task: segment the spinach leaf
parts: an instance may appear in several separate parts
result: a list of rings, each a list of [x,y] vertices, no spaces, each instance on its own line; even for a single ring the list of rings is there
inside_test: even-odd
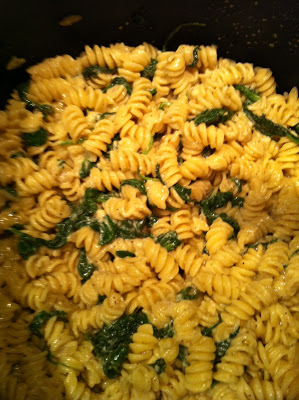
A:
[[[220,362],[222,357],[225,355],[232,342],[233,339],[238,335],[240,328],[239,326],[236,331],[231,334],[226,340],[219,342],[217,342],[215,343],[216,347],[214,364],[216,364]]]
[[[50,363],[54,365],[58,365],[68,368],[69,368],[77,371],[79,371],[74,368],[73,368],[66,364],[55,360],[51,352],[49,351],[51,350],[48,350],[46,358]]]
[[[291,256],[291,258],[295,256],[299,253],[299,249],[297,249]]]
[[[111,88],[115,86],[116,85],[123,85],[127,91],[127,92],[130,96],[132,93],[132,85],[129,83],[127,81],[124,77],[117,77],[113,79],[108,86],[102,89],[102,92],[105,93]]]
[[[178,194],[183,200],[188,202],[190,201],[191,189],[184,187],[178,184],[175,184],[173,187]]]
[[[145,176],[140,174],[140,170],[139,169],[137,173],[139,177],[139,178],[144,181],[151,180],[156,181],[160,181],[160,179],[156,178],[151,177],[153,176]]]
[[[208,126],[213,125],[211,124],[216,125],[220,123],[223,123],[231,119],[234,114],[234,112],[230,110],[224,109],[207,109],[195,117],[194,122],[196,126],[202,123],[204,123]]]
[[[183,369],[190,365],[186,358],[189,354],[188,348],[184,345],[179,344],[179,352],[177,358],[181,361]]]
[[[143,154],[146,154],[144,155],[148,154],[153,145],[154,141],[154,138],[152,134],[148,145]]]
[[[154,369],[157,373],[159,375],[164,372],[165,372],[166,364],[163,358],[160,358],[159,360],[158,358],[154,364],[149,364],[150,366],[154,368]]]
[[[178,238],[177,232],[174,231],[170,231],[164,234],[160,234],[157,238],[157,243],[158,243],[168,251],[168,252],[173,250],[177,248],[181,243],[181,242]]]
[[[31,255],[35,254],[38,249],[42,246],[47,242],[43,239],[35,238],[14,228],[11,228],[8,230],[15,234],[19,237],[18,245],[18,249],[19,253],[24,260],[27,260]]]
[[[0,184],[0,189],[4,190],[9,194],[15,197],[19,196],[18,195],[18,193],[16,189],[14,189],[13,185],[1,186]]]
[[[287,129],[281,126],[266,118],[265,115],[259,116],[256,115],[251,111],[247,108],[247,104],[243,103],[243,110],[248,118],[254,123],[254,127],[263,134],[270,137],[274,140],[279,137],[287,137],[291,140],[296,144],[299,145],[299,137],[294,135]]]
[[[144,182],[136,179],[129,179],[121,182],[120,189],[120,191],[122,187],[126,185],[129,185],[139,190],[142,194],[146,196],[147,195],[146,192],[144,184]]]
[[[150,220],[146,218],[140,221],[134,221],[130,220],[122,221],[118,224],[117,231],[117,237],[120,237],[124,239],[133,239],[139,237],[146,237],[150,235],[143,231],[144,226],[149,226]]]
[[[98,295],[98,300],[96,304],[99,305],[101,305],[107,297],[106,295]]]
[[[106,113],[98,114],[96,117],[94,122],[97,122],[101,120],[105,119],[109,116],[111,115],[115,115],[117,113],[113,112],[104,112]]]
[[[100,222],[99,227],[99,243],[102,247],[105,244],[111,243],[116,236],[117,226],[108,215]]]
[[[23,140],[25,146],[39,146],[44,145],[47,141],[48,137],[48,133],[45,129],[41,128],[38,131],[30,133],[23,133],[21,136]]]
[[[74,142],[70,139],[62,142],[58,145],[64,146],[71,145],[79,145],[83,143],[83,142],[87,140],[87,138],[81,138],[75,143],[72,143]]]
[[[156,70],[156,66],[158,62],[156,59],[151,58],[150,63],[142,72],[141,70],[141,76],[150,80],[152,80],[154,76]]]
[[[212,155],[215,151],[215,149],[211,149],[211,147],[210,146],[206,146],[203,150],[202,153],[202,157],[207,158]]]
[[[218,322],[212,326],[210,327],[205,327],[201,332],[203,336],[212,337],[212,332],[222,321],[221,317]]]
[[[152,96],[155,96],[157,94],[157,90],[154,88],[152,89],[148,89]]]
[[[78,272],[80,276],[83,280],[84,282],[88,280],[96,269],[96,267],[92,264],[88,262],[85,249],[81,249],[80,252],[77,268]]]
[[[235,197],[232,201],[232,207],[239,207],[239,208],[243,207],[244,201],[245,199],[242,197]]]
[[[156,217],[158,216],[151,214],[153,215],[148,216],[146,219],[146,226],[151,227],[157,222],[158,222],[159,218],[160,217]]]
[[[85,158],[82,163],[79,173],[80,178],[84,179],[84,178],[88,177],[92,168],[96,167],[97,161],[96,162],[92,162]]]
[[[26,158],[26,156],[24,152],[20,151],[18,152],[13,153],[10,157],[12,158],[12,159],[20,157],[25,158]]]
[[[248,250],[248,249],[252,248],[256,250],[257,250],[257,249],[260,244],[266,249],[268,248],[268,246],[272,244],[277,242],[279,240],[277,239],[272,239],[271,241],[267,242],[258,242],[247,246],[247,248],[245,252],[245,254]]]
[[[63,169],[64,169],[64,164],[65,164],[67,163],[63,160],[57,159],[58,163],[58,166]]]
[[[206,250],[206,246],[205,245],[202,251],[202,254],[205,254],[210,255],[207,249]]]
[[[120,373],[122,365],[126,358],[129,351],[129,345],[132,341],[132,336],[137,330],[140,325],[149,323],[147,316],[142,312],[124,315],[110,325],[104,324],[103,328],[94,335],[96,336],[89,335],[89,338],[92,342],[94,346],[94,351],[96,355],[101,361],[105,375],[110,379],[116,378]]]
[[[98,74],[115,74],[117,73],[117,69],[110,69],[106,67],[103,67],[96,65],[86,68],[82,73],[82,74],[85,80],[87,80],[91,78],[91,77],[96,78],[97,78]]]
[[[201,201],[200,204],[203,209],[203,210],[207,209],[211,211],[215,209],[223,207],[230,201],[232,201],[233,197],[233,193],[229,191],[227,192],[217,192],[215,195],[211,196],[211,194],[208,198]]]
[[[183,28],[188,27],[206,27],[206,23],[194,22],[190,22],[188,23],[184,23],[178,26],[169,34],[164,42],[162,49],[163,52],[165,52],[167,48],[169,42],[173,37],[175,35]]]
[[[110,144],[107,145],[107,147],[106,152],[102,152],[102,154],[104,157],[109,159],[110,157],[110,156],[109,152],[118,148],[118,141],[122,140],[121,139],[119,134],[116,134],[112,140]]]
[[[156,168],[156,172],[155,170],[157,178],[164,184],[164,183],[161,177],[160,172],[160,164],[157,164]]]
[[[124,251],[118,250],[117,252],[116,250],[116,255],[120,258],[132,257],[136,257],[137,256],[133,253],[128,251]]]
[[[160,110],[164,111],[164,109],[167,105],[168,108],[172,103],[167,101],[163,102],[161,102],[158,108]]]
[[[176,301],[179,302],[183,300],[196,300],[199,296],[200,292],[196,287],[192,286],[189,286],[177,293],[176,297]]]
[[[193,62],[189,65],[187,66],[192,68],[196,67],[196,66],[198,62],[198,56],[199,46],[196,46],[193,51]]]
[[[225,222],[232,226],[234,230],[234,234],[230,237],[227,239],[231,239],[237,235],[240,230],[239,224],[238,224],[237,220],[233,218],[228,216],[228,215],[224,213],[220,213],[219,215],[215,214],[216,216],[215,220],[218,216],[219,217]]]
[[[173,319],[172,319],[169,324],[165,325],[163,328],[159,329],[157,327],[153,326],[153,328],[154,336],[158,339],[167,338],[171,338],[174,336]]]
[[[293,130],[299,135],[299,123],[296,124],[296,125],[291,128]]]
[[[40,104],[33,101],[31,101],[27,98],[29,89],[29,86],[30,82],[28,81],[17,86],[17,90],[20,98],[21,100],[22,101],[26,103],[26,108],[32,111],[34,109],[38,109],[43,114],[44,118],[49,114],[53,114],[54,113],[54,109],[49,105],[44,104]]]
[[[246,181],[241,179],[240,181],[238,178],[230,178],[235,184],[238,189],[238,192],[239,194],[242,190],[242,185],[246,183]]]
[[[49,312],[42,310],[36,314],[32,322],[30,323],[29,328],[32,333],[33,334],[39,337],[43,337],[41,330],[42,326],[50,319],[54,316],[58,316],[56,317],[60,320],[66,321],[67,315],[64,311],[56,310]]]
[[[261,99],[260,95],[257,92],[251,89],[250,89],[243,85],[234,85],[235,89],[236,89],[242,93],[250,102],[251,103],[253,103]]]

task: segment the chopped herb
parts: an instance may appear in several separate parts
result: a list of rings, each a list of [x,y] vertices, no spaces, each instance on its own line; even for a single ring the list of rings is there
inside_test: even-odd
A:
[[[48,133],[45,129],[41,128],[37,131],[32,133],[23,133],[21,136],[23,140],[25,146],[39,146],[44,145],[47,141],[48,137]]]
[[[150,95],[155,96],[157,94],[157,90],[154,88],[152,89],[148,89],[148,91],[152,94]]]
[[[238,192],[239,194],[242,190],[242,185],[243,185],[247,182],[244,180],[240,180],[237,178],[230,178],[235,184],[238,189]]]
[[[299,137],[294,135],[287,129],[281,126],[266,118],[265,115],[259,116],[256,115],[251,111],[247,108],[247,104],[243,103],[243,109],[247,117],[254,123],[254,127],[263,134],[270,137],[274,140],[279,137],[287,137],[291,140],[298,145],[299,143]]]
[[[169,34],[164,42],[163,46],[162,51],[165,52],[167,48],[169,42],[173,37],[175,35],[183,28],[188,27],[206,27],[206,23],[194,22],[190,22],[188,23],[184,23],[178,26]]]
[[[181,361],[183,369],[190,365],[186,358],[189,354],[188,348],[184,345],[179,344],[179,352],[177,358]]]
[[[163,110],[164,111],[165,106],[169,107],[172,103],[167,101],[163,102],[161,102],[158,108],[159,110]]]
[[[244,201],[245,199],[242,197],[235,197],[232,201],[232,207],[239,207],[239,208],[243,207]]]
[[[115,86],[116,85],[123,85],[127,91],[127,92],[130,96],[132,92],[132,85],[129,83],[127,81],[124,77],[117,77],[113,79],[107,87],[102,89],[102,92],[105,93],[111,88]]]
[[[215,151],[215,149],[211,149],[211,147],[210,146],[206,146],[203,150],[202,152],[202,156],[205,158],[207,158],[211,156]]]
[[[233,339],[238,335],[240,328],[239,326],[236,331],[231,334],[226,340],[219,342],[215,342],[216,348],[214,364],[216,364],[220,362],[222,357],[225,355],[228,349],[231,345]]]
[[[30,82],[29,81],[18,85],[17,89],[19,96],[21,100],[22,101],[26,103],[26,108],[30,110],[31,111],[34,109],[36,109],[43,113],[44,119],[48,114],[52,114],[54,113],[54,109],[49,105],[44,104],[40,104],[33,101],[31,101],[27,98],[29,89]]]
[[[153,326],[154,336],[159,339],[167,338],[171,338],[174,336],[173,319],[172,319],[169,324],[165,325],[163,328],[159,329],[157,327]]]
[[[152,80],[154,76],[156,70],[156,66],[158,62],[156,59],[151,58],[150,63],[142,72],[141,70],[141,76],[150,80]]]
[[[203,336],[212,337],[212,332],[222,321],[221,317],[218,322],[212,326],[210,327],[205,327],[201,332]]]
[[[102,67],[97,65],[95,65],[85,69],[82,73],[83,76],[86,81],[92,77],[95,78],[97,78],[98,74],[115,74],[117,73],[117,69],[110,69],[106,67]]]
[[[159,375],[164,372],[165,372],[166,364],[163,358],[160,358],[159,360],[158,358],[154,364],[149,364],[150,366],[154,368],[154,369],[157,373]]]
[[[67,163],[63,160],[61,160],[57,159],[58,163],[58,166],[63,169],[64,169],[64,164],[65,164]]]
[[[96,304],[99,305],[101,305],[107,297],[106,295],[98,295],[98,300]]]
[[[120,189],[120,191],[122,187],[126,185],[129,185],[137,189],[144,195],[146,195],[146,191],[145,189],[144,182],[136,179],[129,179],[121,182]]]
[[[104,324],[103,328],[97,332],[93,337],[90,333],[88,336],[89,340],[93,343],[96,356],[101,360],[103,366],[103,370],[106,376],[110,379],[116,378],[120,373],[123,363],[127,357],[129,350],[129,345],[132,341],[132,336],[137,330],[140,325],[149,323],[147,316],[142,312],[124,315],[110,325]]]
[[[177,293],[176,297],[176,301],[179,302],[185,300],[196,300],[199,296],[200,292],[196,287],[192,286],[189,286]]]
[[[236,89],[242,93],[250,102],[251,103],[253,103],[261,99],[261,98],[257,92],[251,89],[250,89],[243,85],[234,85],[235,89]]]
[[[177,248],[181,243],[181,242],[178,238],[177,232],[173,231],[169,231],[169,232],[162,234],[160,234],[157,238],[157,243],[158,243],[168,251],[168,252],[173,250]]]
[[[148,154],[153,145],[154,141],[154,138],[152,134],[148,145],[143,154],[146,154],[144,155]]]
[[[178,184],[175,184],[173,187],[178,194],[182,199],[183,200],[188,202],[190,201],[191,189],[184,187]]]
[[[88,280],[96,269],[96,267],[92,264],[88,262],[85,249],[81,249],[80,252],[79,259],[77,267],[78,272],[80,276],[84,282]]]
[[[189,65],[187,66],[193,68],[197,66],[198,60],[198,56],[199,46],[196,46],[193,51],[193,62]]]
[[[136,257],[137,256],[133,253],[128,251],[124,251],[118,250],[120,251],[116,251],[116,255],[120,258],[132,257]]]
[[[10,157],[12,158],[12,159],[20,157],[25,158],[26,158],[26,156],[24,152],[20,151],[18,152],[13,153]]]
[[[32,333],[33,334],[39,337],[43,337],[41,330],[42,326],[50,319],[55,316],[60,320],[66,321],[67,315],[64,311],[56,310],[49,312],[42,310],[36,314],[32,322],[30,323],[29,328]]]
[[[220,123],[223,123],[231,119],[234,114],[234,112],[230,110],[224,109],[207,109],[195,117],[194,121],[195,125],[200,125],[198,124],[204,123],[208,126],[213,125],[211,124],[216,125]]]
[[[80,178],[84,179],[85,178],[89,176],[91,169],[95,167],[97,163],[97,160],[96,162],[92,162],[85,158],[82,163],[79,173]]]

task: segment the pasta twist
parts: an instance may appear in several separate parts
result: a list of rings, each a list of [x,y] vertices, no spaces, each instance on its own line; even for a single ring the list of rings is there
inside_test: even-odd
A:
[[[181,244],[174,252],[174,256],[180,268],[184,270],[186,274],[188,274],[192,277],[196,276],[200,269],[203,263],[203,257],[200,257],[195,249],[189,245],[185,245]]]
[[[43,190],[47,189],[49,190],[57,184],[53,176],[45,169],[41,169],[34,172],[27,176],[23,181],[20,179],[16,179],[16,187],[20,196],[26,196],[34,194],[40,194]]]
[[[96,188],[101,191],[107,190],[112,191],[114,187],[119,189],[121,182],[128,179],[131,179],[135,176],[129,171],[124,172],[120,171],[101,171],[97,168],[93,168],[90,173],[89,179],[88,177],[85,182],[86,187],[91,187]]]
[[[77,142],[81,138],[89,136],[90,132],[88,125],[82,112],[78,106],[74,105],[70,105],[65,108],[63,115],[63,122],[66,128],[74,142]]]
[[[132,337],[132,343],[128,346],[130,347],[130,351],[128,355],[128,359],[130,363],[148,364],[153,356],[153,352],[159,340],[153,335],[153,328],[151,324],[144,324],[139,327],[137,331]]]
[[[110,69],[114,69],[116,67],[120,67],[123,65],[124,57],[127,56],[130,51],[129,48],[122,43],[119,43],[114,45],[110,45],[110,47],[106,47],[102,46],[100,47],[96,45],[92,48],[88,46],[85,46],[85,54],[82,61],[83,65],[87,66],[94,65],[98,65],[103,67],[106,66]]]
[[[84,109],[88,108],[98,112],[104,112],[106,109],[108,104],[112,102],[109,100],[108,96],[98,89],[95,90],[90,86],[85,89],[80,88],[72,89],[68,90],[64,100],[67,106],[71,106],[69,105],[74,105],[79,108]]]
[[[173,230],[177,232],[179,240],[184,240],[189,239],[193,237],[193,233],[191,229],[192,227],[190,224],[191,214],[190,210],[186,209],[181,209],[183,210],[175,211],[171,216],[171,230]]]
[[[223,64],[208,74],[202,74],[201,78],[204,83],[215,87],[219,87],[227,85],[250,84],[254,79],[254,70],[252,64],[246,63],[236,63],[229,60],[225,65]]]
[[[155,168],[155,164],[151,157],[147,155],[138,153],[130,150],[122,149],[117,149],[119,150],[114,150],[110,152],[110,164],[113,170],[116,171],[120,170],[124,172],[127,171],[136,172],[139,170],[141,174],[146,175],[152,174]]]
[[[132,94],[128,103],[129,111],[137,118],[141,119],[148,109],[152,96],[149,90],[151,88],[151,84],[148,79],[144,78],[140,78],[133,82],[133,87]]]
[[[34,96],[38,101],[43,102],[51,102],[54,100],[59,100],[64,98],[71,88],[70,83],[66,80],[62,78],[53,78],[49,79],[39,79],[31,83],[30,88],[30,94]]]
[[[114,136],[114,130],[113,123],[105,118],[104,120],[97,122],[93,130],[88,137],[88,139],[83,143],[83,147],[87,150],[101,158],[102,152],[106,152],[108,143],[110,144]]]
[[[253,85],[258,93],[263,96],[267,97],[274,93],[276,89],[276,83],[274,78],[270,69],[266,68],[257,67],[255,68],[254,69],[255,75]]]
[[[74,59],[68,55],[64,55],[62,56],[58,56],[54,58],[49,58],[38,64],[28,68],[27,71],[31,76],[32,80],[36,81],[40,79],[48,79],[62,77],[66,77],[67,74],[74,75],[78,75],[81,71],[81,67],[80,62]]]
[[[206,247],[210,254],[212,255],[216,253],[219,249],[227,243],[228,238],[232,235],[233,231],[233,229],[230,225],[223,221],[222,220],[221,218],[217,218],[212,224],[209,231],[207,232],[206,236],[207,244],[206,242]]]

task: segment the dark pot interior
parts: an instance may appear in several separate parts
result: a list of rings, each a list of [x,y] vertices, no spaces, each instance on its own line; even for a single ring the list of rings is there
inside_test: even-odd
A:
[[[278,91],[281,92],[299,84],[298,70],[299,52],[299,2],[295,0],[245,0],[189,0],[189,2],[132,0],[128,1],[116,0],[112,2],[89,0],[56,0],[48,1],[34,0],[20,1],[2,0],[0,19],[0,65],[2,81],[1,85],[0,104],[2,108],[9,93],[16,84],[26,79],[26,67],[47,57],[65,53],[76,56],[83,50],[84,44],[96,44],[105,45],[116,42],[124,42],[129,45],[137,45],[145,40],[161,48],[169,33],[181,24],[191,22],[203,22],[205,27],[183,27],[169,42],[169,48],[174,50],[179,43],[198,44],[216,44],[218,48],[218,55],[240,61],[252,62],[257,65],[271,68],[278,83]],[[12,71],[6,71],[5,66],[12,55],[25,58],[27,62],[22,68]],[[69,27],[63,27],[58,24],[61,19],[69,14],[78,14],[82,16],[81,21]]]

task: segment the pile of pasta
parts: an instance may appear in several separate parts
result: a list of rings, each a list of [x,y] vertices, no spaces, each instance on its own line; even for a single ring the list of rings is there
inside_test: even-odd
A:
[[[217,57],[217,47],[181,45],[176,51],[160,51],[146,42],[135,48],[120,44],[89,47],[77,58],[66,55],[50,58],[28,68],[30,82],[14,91],[0,115],[0,235],[0,398],[7,400],[27,399],[194,400],[299,399],[299,360],[299,146],[294,128],[299,122],[298,90],[294,87],[289,93],[277,94],[275,81],[269,69]],[[98,355],[106,349],[97,346],[97,335],[131,317],[141,321],[127,338],[125,357],[117,373],[110,377],[104,367],[107,360]],[[266,118],[293,135],[266,135],[250,115]],[[256,101],[248,101],[247,91],[256,95]]]

